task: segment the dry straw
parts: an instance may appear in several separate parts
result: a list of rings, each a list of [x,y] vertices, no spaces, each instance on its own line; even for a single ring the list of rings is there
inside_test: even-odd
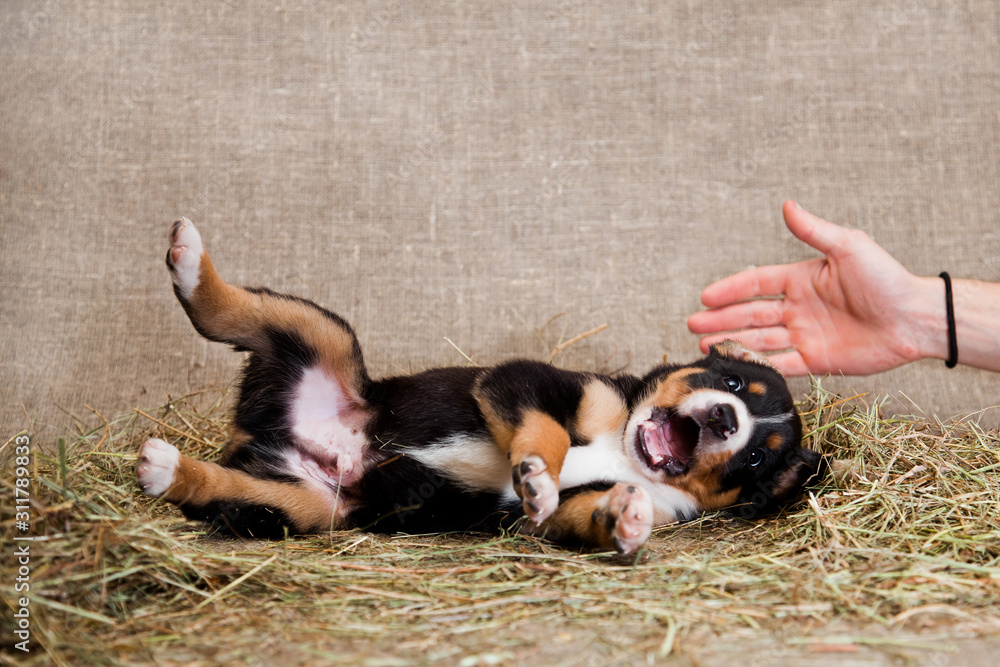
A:
[[[140,495],[132,474],[137,446],[150,434],[166,439],[191,456],[212,459],[224,441],[229,391],[212,389],[77,431],[50,454],[35,451],[31,593],[34,652],[28,659],[39,664],[141,663],[214,664],[222,662],[396,665],[441,661],[464,665],[524,662],[562,663],[654,661],[704,643],[707,635],[737,636],[746,629],[782,633],[790,644],[815,641],[898,647],[891,630],[942,629],[997,632],[1000,537],[1000,435],[976,427],[880,416],[879,405],[865,405],[864,397],[842,402],[816,385],[803,409],[808,443],[835,461],[836,475],[817,486],[784,516],[750,523],[721,512],[684,525],[659,529],[636,559],[569,551],[520,535],[385,536],[346,531],[276,542],[243,541],[205,535],[202,526],[184,520],[176,509]],[[886,639],[830,637],[824,627],[875,627]],[[6,620],[9,616],[14,563],[7,553],[2,560]],[[13,503],[3,501],[4,544],[15,534]],[[8,500],[13,477],[9,464],[3,478]],[[13,439],[2,450],[9,457]]]

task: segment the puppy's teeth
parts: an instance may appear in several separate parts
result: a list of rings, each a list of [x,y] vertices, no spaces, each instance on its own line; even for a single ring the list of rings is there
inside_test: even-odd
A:
[[[658,425],[654,421],[648,420],[641,423],[640,425],[643,429],[647,431],[656,429]]]

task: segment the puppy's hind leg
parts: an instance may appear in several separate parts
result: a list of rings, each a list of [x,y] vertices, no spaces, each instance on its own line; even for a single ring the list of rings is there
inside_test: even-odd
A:
[[[214,273],[204,249],[200,234],[191,221],[186,218],[182,218],[171,225],[170,238],[171,246],[167,254],[166,261],[178,298],[183,301],[190,300],[199,284],[203,257],[207,261],[206,272],[206,278],[211,280],[210,272]]]
[[[347,509],[333,489],[306,479],[297,482],[259,479],[239,470],[193,459],[183,455],[173,446],[163,440],[151,439],[143,444],[139,454],[136,470],[139,486],[146,495],[162,498],[178,506],[189,518],[207,521],[216,529],[227,531],[239,536],[263,538],[281,538],[286,530],[293,535],[343,527]]]
[[[237,287],[229,285],[218,275],[204,246],[199,232],[193,223],[185,217],[172,223],[169,234],[170,246],[166,256],[166,264],[173,282],[174,292],[197,331],[210,340],[227,343],[250,350],[257,349],[254,343],[259,336],[258,327],[254,326],[247,331],[253,308],[249,294]]]
[[[236,429],[251,439],[260,439],[254,452],[262,449],[282,450],[293,442],[306,457],[308,466],[314,463],[344,484],[351,484],[363,474],[368,446],[366,427],[371,416],[368,404],[371,381],[366,371],[360,346],[351,327],[343,318],[307,300],[261,288],[243,288],[226,283],[216,271],[195,225],[185,218],[172,224],[167,262],[175,293],[196,329],[205,337],[252,352],[246,363],[235,420]],[[222,456],[227,466],[242,468],[241,448],[235,441]]]

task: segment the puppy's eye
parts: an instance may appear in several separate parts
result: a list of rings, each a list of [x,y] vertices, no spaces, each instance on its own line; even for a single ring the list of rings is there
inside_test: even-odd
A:
[[[733,392],[738,391],[743,388],[743,383],[742,379],[736,376],[728,376],[723,379],[723,383],[726,387],[728,391]]]
[[[750,454],[748,461],[748,465],[751,467],[756,467],[760,465],[763,461],[764,457],[762,451],[758,449],[754,449]]]

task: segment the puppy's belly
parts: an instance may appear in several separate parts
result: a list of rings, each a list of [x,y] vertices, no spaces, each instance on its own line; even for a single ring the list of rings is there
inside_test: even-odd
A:
[[[352,483],[361,475],[364,453],[369,443],[361,427],[362,422],[353,403],[341,383],[322,368],[311,367],[304,370],[292,397],[289,410],[292,430],[297,445],[306,460],[313,459],[322,475],[328,475],[346,486]]]

